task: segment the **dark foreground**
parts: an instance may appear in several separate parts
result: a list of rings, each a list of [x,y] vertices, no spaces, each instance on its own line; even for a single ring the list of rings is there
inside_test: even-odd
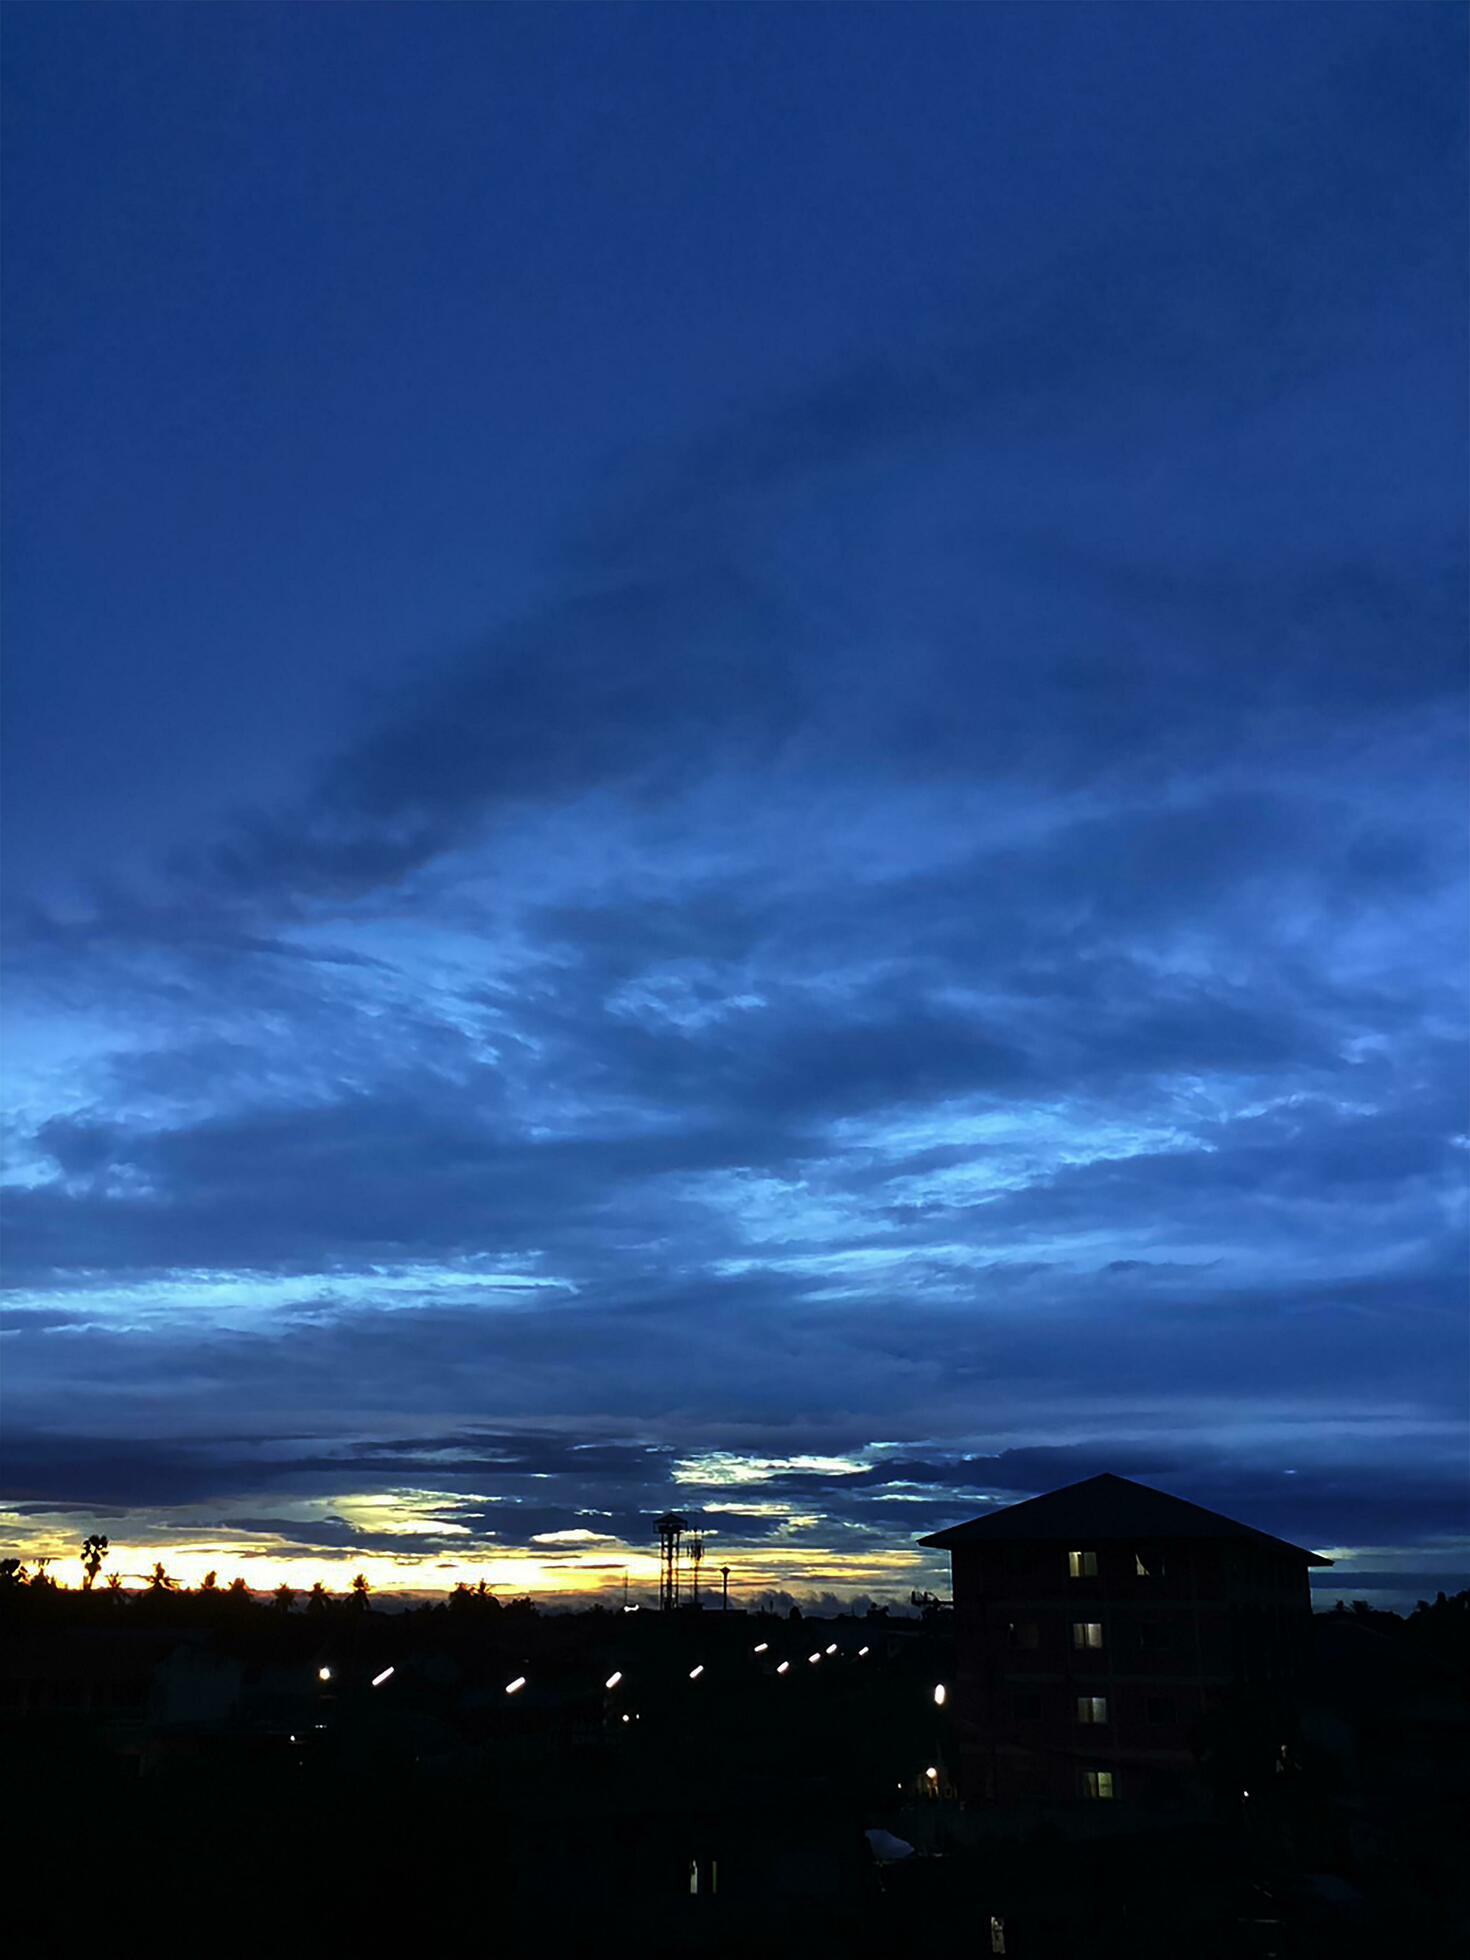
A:
[[[1466,1701],[1448,1656],[1411,1656],[1373,1626],[1319,1623],[1320,1666],[1293,1773],[1248,1804],[1222,1802],[1207,1773],[1169,1809],[1093,1803],[1021,1815],[964,1809],[949,1786],[953,1716],[932,1699],[949,1663],[946,1621],[767,1621],[741,1615],[339,1616],[193,1620],[161,1610],[11,1621],[4,1643],[8,1927],[15,1953],[63,1956],[109,1946],[217,1954],[490,1949],[667,1954],[1122,1956],[1446,1956],[1466,1950]],[[881,1863],[866,1834],[880,1829],[912,1844],[913,1856]]]

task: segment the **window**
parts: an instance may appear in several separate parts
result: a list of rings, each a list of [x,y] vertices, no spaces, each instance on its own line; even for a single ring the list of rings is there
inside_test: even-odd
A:
[[[1176,1719],[1176,1709],[1174,1700],[1170,1697],[1148,1697],[1146,1706],[1148,1723],[1155,1726],[1172,1726]]]
[[[1071,1578],[1091,1578],[1097,1576],[1097,1558],[1095,1552],[1083,1550],[1068,1551],[1068,1571]]]
[[[1012,1696],[1013,1717],[1019,1722],[1032,1722],[1040,1720],[1042,1713],[1042,1696],[1036,1693],[1023,1693]]]
[[[1009,1644],[1013,1649],[1034,1650],[1039,1647],[1039,1630],[1036,1622],[1013,1622],[1008,1625]]]
[[[1145,1621],[1139,1624],[1138,1631],[1139,1646],[1144,1652],[1156,1654],[1166,1652],[1171,1645],[1170,1628],[1166,1623]]]
[[[1114,1778],[1113,1773],[1105,1770],[1088,1770],[1083,1773],[1083,1793],[1087,1798],[1111,1799],[1115,1796]]]
[[[1083,1696],[1076,1699],[1076,1715],[1079,1723],[1088,1724],[1105,1724],[1108,1720],[1108,1707],[1106,1698],[1099,1696]]]
[[[1101,1623],[1091,1622],[1074,1622],[1072,1626],[1072,1642],[1074,1649],[1100,1649],[1103,1645],[1103,1629]]]
[[[1135,1575],[1140,1578],[1163,1578],[1165,1574],[1165,1563],[1161,1555],[1151,1550],[1135,1551]]]

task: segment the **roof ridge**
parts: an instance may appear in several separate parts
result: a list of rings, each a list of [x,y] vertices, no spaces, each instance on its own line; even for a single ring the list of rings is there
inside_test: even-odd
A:
[[[1093,1539],[1163,1536],[1241,1538],[1275,1546],[1317,1565],[1330,1565],[1331,1561],[1283,1539],[1183,1497],[1111,1471],[1105,1471],[1017,1501],[917,1540],[924,1547],[942,1549],[977,1541],[1077,1535]],[[1117,1515],[1108,1516],[1108,1499],[1114,1499]],[[1069,1507],[1066,1500],[1082,1500]]]

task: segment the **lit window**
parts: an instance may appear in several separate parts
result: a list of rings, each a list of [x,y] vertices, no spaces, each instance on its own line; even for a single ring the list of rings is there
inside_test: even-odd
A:
[[[1075,1550],[1068,1553],[1068,1569],[1070,1578],[1089,1578],[1097,1576],[1097,1559],[1095,1551]]]
[[[1151,1551],[1147,1553],[1135,1551],[1135,1575],[1140,1578],[1163,1578],[1165,1574],[1165,1561],[1160,1554]]]
[[[1074,1649],[1100,1649],[1103,1645],[1103,1629],[1101,1623],[1091,1622],[1074,1622],[1072,1626],[1072,1642]]]
[[[1077,1722],[1085,1724],[1103,1724],[1108,1722],[1108,1711],[1106,1698],[1098,1696],[1083,1696],[1076,1699]]]
[[[990,1926],[991,1951],[993,1955],[1004,1955],[1006,1951],[1004,1920],[994,1915],[990,1916]]]
[[[1135,1553],[1135,1574],[1141,1578],[1151,1577],[1151,1567],[1142,1554]]]
[[[1083,1773],[1083,1783],[1084,1795],[1089,1798],[1110,1799],[1115,1795],[1113,1772],[1101,1770],[1088,1770]]]

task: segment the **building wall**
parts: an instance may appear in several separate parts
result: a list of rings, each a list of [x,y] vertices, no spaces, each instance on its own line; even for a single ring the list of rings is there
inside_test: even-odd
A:
[[[1306,1568],[1302,1560],[1242,1540],[1173,1540],[1165,1542],[1011,1543],[953,1551],[962,1791],[970,1801],[1080,1800],[1087,1794],[1086,1771],[1107,1773],[1114,1798],[1169,1801],[1194,1782],[1198,1741],[1211,1715],[1242,1687],[1289,1692],[1303,1663],[1312,1620]],[[1105,1703],[1100,1721],[1079,1720],[1079,1697]],[[1100,1645],[1077,1645],[1076,1625],[1100,1629]]]

